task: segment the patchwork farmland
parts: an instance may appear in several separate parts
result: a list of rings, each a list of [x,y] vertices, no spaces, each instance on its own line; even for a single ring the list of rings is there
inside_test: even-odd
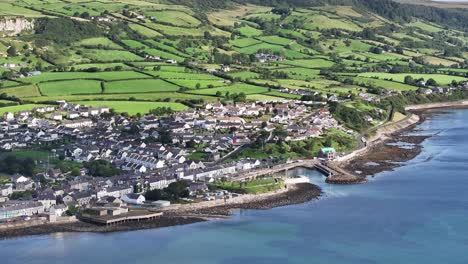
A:
[[[349,94],[371,93],[381,89],[398,93],[419,90],[418,81],[432,79],[438,85],[448,85],[466,80],[465,60],[468,52],[445,50],[434,41],[443,33],[454,46],[468,42],[467,38],[456,29],[427,22],[423,19],[397,24],[375,14],[345,6],[332,6],[296,8],[283,14],[271,7],[252,5],[235,5],[223,10],[211,9],[206,15],[189,6],[134,0],[130,1],[68,2],[61,0],[48,1],[28,0],[5,3],[14,13],[0,13],[3,20],[15,15],[35,20],[42,26],[34,31],[25,31],[0,39],[0,72],[3,77],[0,81],[0,92],[6,100],[14,100],[17,104],[28,105],[44,102],[50,103],[61,99],[84,102],[95,105],[105,102],[116,106],[116,110],[128,111],[127,105],[151,102],[165,102],[167,106],[181,111],[181,105],[188,107],[201,106],[207,102],[251,101],[264,100],[301,99],[303,95],[314,95],[316,99]],[[398,25],[391,31],[386,30],[389,25]],[[149,110],[144,107],[136,107],[144,112]],[[12,46],[16,52],[7,52]],[[407,82],[410,75],[414,82]]]

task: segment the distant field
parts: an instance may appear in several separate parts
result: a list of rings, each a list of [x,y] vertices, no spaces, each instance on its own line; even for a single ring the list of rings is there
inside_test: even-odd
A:
[[[88,50],[84,50],[83,55],[84,57],[88,58],[93,61],[98,62],[108,62],[129,61],[134,61],[143,60],[143,58],[139,56],[128,51],[116,50],[112,50],[90,49],[86,49]]]
[[[2,115],[7,112],[17,113],[17,112],[25,110],[32,110],[33,108],[42,106],[44,105],[38,104],[25,104],[23,105],[19,105],[3,107],[0,108],[0,115]]]
[[[284,93],[277,91],[272,91],[265,94],[266,95],[271,96],[284,98],[289,99],[298,99],[302,97],[299,95],[294,94]]]
[[[130,67],[123,63],[90,63],[86,64],[76,64],[72,66],[76,69],[74,70],[84,70],[92,68],[97,68],[101,70],[109,69],[113,69],[116,67],[120,67],[124,70],[126,70],[130,69]]]
[[[156,21],[159,21],[172,24],[173,25],[179,26],[194,27],[199,26],[201,22],[195,18],[183,12],[178,11],[174,11],[164,10],[165,11],[146,12],[147,15],[155,17]]]
[[[133,30],[134,30],[144,36],[150,38],[159,37],[163,35],[152,29],[136,24],[129,24],[129,27]]]
[[[262,31],[252,27],[248,26],[245,26],[243,27],[235,29],[239,31],[241,35],[248,37],[260,36],[263,32]]]
[[[130,93],[108,94],[77,95],[47,96],[42,96],[26,97],[23,99],[33,102],[38,102],[36,103],[44,102],[62,100],[73,101],[90,100],[94,101],[107,100],[128,100],[132,98],[136,100],[145,101],[154,101],[169,100],[174,103],[177,99],[178,100],[202,99],[206,102],[215,101],[219,98],[212,96],[198,95],[194,96],[193,94],[174,92],[157,92],[155,93]]]
[[[327,68],[333,66],[335,63],[331,61],[323,59],[311,59],[307,60],[295,60],[293,61],[287,60],[280,63],[283,64],[294,66],[309,68]]]
[[[82,72],[47,72],[40,75],[29,77],[23,78],[19,80],[26,82],[30,82],[34,83],[48,81],[61,80],[84,79],[97,79],[110,81],[111,80],[129,79],[138,78],[149,78],[151,77],[138,72],[130,71],[119,71],[115,72],[98,72],[94,73]]]
[[[191,80],[175,79],[171,79],[170,81],[178,85],[192,89],[196,89],[198,83],[200,86],[200,88],[216,87],[228,85],[229,84],[225,83],[223,80]]]
[[[246,79],[257,78],[260,76],[258,73],[247,71],[244,71],[240,72],[234,72],[227,74],[230,76],[234,78],[240,78],[244,80]]]
[[[237,47],[241,48],[257,44],[262,43],[263,42],[252,38],[237,38],[237,39],[230,41],[230,44]]]
[[[188,108],[184,105],[179,103],[161,102],[149,102],[127,101],[78,101],[78,103],[94,107],[106,106],[113,109],[117,112],[121,113],[125,112],[131,115],[134,115],[138,113],[143,114],[149,113],[150,110],[160,107],[169,107],[175,111],[182,111]]]
[[[258,101],[263,101],[268,100],[272,101],[277,100],[281,100],[285,98],[283,98],[271,95],[263,94],[250,94],[252,95],[247,95],[247,100]]]
[[[85,46],[96,47],[100,46],[113,49],[123,49],[122,47],[115,43],[110,40],[110,39],[102,37],[98,37],[96,38],[92,38],[81,40],[82,41],[78,42],[78,45]]]
[[[190,91],[190,93],[204,95],[214,95],[219,91],[224,96],[227,91],[231,94],[244,92],[246,95],[251,94],[257,94],[264,93],[268,92],[268,89],[264,87],[257,86],[246,84],[241,83],[237,83],[230,86],[221,87],[217,88],[203,89]]]
[[[72,80],[74,81],[61,81],[41,83],[40,82],[39,87],[43,95],[51,96],[60,95],[86,94],[94,94],[101,93],[102,89],[101,88],[101,82],[93,80],[76,80],[78,81]]]
[[[263,42],[280,45],[284,46],[289,44],[294,41],[293,40],[277,36],[265,36],[261,37],[258,37],[258,39],[263,41]]]
[[[38,90],[35,86],[31,85],[24,85],[26,86],[21,86],[9,88],[4,88],[0,89],[0,93],[5,93],[10,96],[14,96],[19,98],[28,97],[40,96],[40,94]]]
[[[222,80],[221,78],[210,74],[200,73],[184,73],[168,71],[149,71],[145,73],[147,73],[154,76],[157,76],[164,79],[176,79],[195,80]]]
[[[360,83],[367,84],[372,84],[372,85],[386,89],[400,91],[414,90],[418,88],[417,87],[404,84],[399,82],[383,80],[383,79],[368,78],[360,77],[354,77],[353,80]]]
[[[0,100],[0,104],[11,105],[17,105],[18,103],[19,102],[7,100]]]
[[[175,85],[159,79],[143,79],[139,80],[129,80],[109,82],[105,84],[105,93],[136,93],[157,92],[166,92],[177,91],[179,87]]]
[[[397,74],[385,73],[378,73],[368,72],[370,73],[365,73],[359,74],[359,76],[364,77],[376,77],[380,79],[391,79],[395,81],[403,83],[404,81],[405,76],[409,75],[416,79],[423,78],[427,80],[430,78],[432,78],[437,82],[442,85],[446,85],[452,82],[452,80],[459,81],[467,80],[467,78],[460,77],[440,74],[419,74],[401,73]]]

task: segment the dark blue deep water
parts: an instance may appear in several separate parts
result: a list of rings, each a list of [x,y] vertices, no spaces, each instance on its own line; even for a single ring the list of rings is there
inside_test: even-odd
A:
[[[262,211],[242,211],[229,219],[161,229],[105,234],[82,233],[78,234],[59,234],[25,237],[0,241],[0,263],[10,264],[45,263],[114,263],[166,263],[175,264],[200,263],[204,264],[219,263],[319,263],[324,264],[409,263],[413,264],[468,263],[468,110],[449,110],[445,113],[435,115],[419,126],[421,134],[436,134],[423,143],[424,149],[420,155],[394,171],[381,173],[364,185],[344,186],[327,186],[322,176],[313,171],[298,170],[298,174],[310,176],[313,182],[321,185],[326,194],[320,200],[303,204]]]

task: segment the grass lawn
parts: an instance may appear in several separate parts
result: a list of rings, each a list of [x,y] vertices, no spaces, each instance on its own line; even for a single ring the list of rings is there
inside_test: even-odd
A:
[[[89,80],[72,80],[70,81],[59,81],[40,83],[39,87],[43,95],[50,96],[62,95],[85,94],[97,94],[102,92],[101,85],[101,81]]]
[[[138,80],[131,80],[117,81],[105,83],[105,93],[136,93],[157,92],[164,92],[177,91],[179,87],[175,85],[159,79],[142,79]]]
[[[121,113],[125,112],[131,115],[136,115],[137,113],[144,114],[149,113],[150,110],[160,107],[169,107],[175,111],[181,111],[187,109],[187,106],[179,103],[163,102],[150,102],[128,101],[80,101],[77,103],[89,106],[96,107],[106,106],[113,109],[117,112]]]
[[[235,182],[217,182],[213,185],[220,189],[226,190],[237,193],[259,194],[281,189],[284,185],[283,181],[279,179],[276,180],[272,178],[265,179],[259,179],[243,183]]]
[[[17,112],[25,110],[31,110],[36,107],[40,107],[44,105],[38,104],[25,104],[23,105],[19,105],[3,107],[0,108],[0,115],[2,115],[7,112],[17,113]]]
[[[0,152],[0,156],[7,155],[14,155],[15,157],[22,158],[31,158],[37,160],[42,160],[47,159],[49,152],[45,151],[33,150],[14,150],[10,152]]]

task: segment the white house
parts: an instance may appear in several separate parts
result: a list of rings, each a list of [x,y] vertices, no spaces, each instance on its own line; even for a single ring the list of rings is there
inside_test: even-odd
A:
[[[121,200],[126,203],[129,204],[141,205],[142,204],[146,201],[144,196],[140,194],[136,194],[132,193],[131,194],[127,194],[123,196],[122,196]]]

